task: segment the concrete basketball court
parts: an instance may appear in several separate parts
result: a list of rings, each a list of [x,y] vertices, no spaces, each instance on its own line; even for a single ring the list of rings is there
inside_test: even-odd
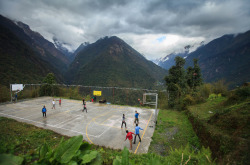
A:
[[[125,145],[129,149],[129,143],[128,139],[124,142],[126,136],[125,127],[121,129],[122,115],[124,113],[126,117],[127,129],[132,132],[134,132],[135,125],[133,125],[135,109],[140,113],[139,118],[139,126],[145,130],[140,130],[140,135],[142,139],[141,144],[137,136],[136,144],[133,144],[133,150],[130,152],[139,153],[147,153],[154,130],[154,118],[155,110],[153,109],[140,108],[125,106],[103,104],[87,102],[87,108],[88,112],[82,112],[83,106],[82,101],[76,100],[62,99],[62,105],[60,108],[56,100],[56,110],[52,109],[52,97],[41,97],[10,104],[4,104],[0,105],[0,116],[11,118],[15,119],[15,120],[31,124],[45,129],[49,129],[61,134],[69,136],[83,135],[84,140],[97,145],[109,147],[115,149],[123,149]],[[47,117],[43,119],[41,110],[44,104],[46,105],[47,111]]]

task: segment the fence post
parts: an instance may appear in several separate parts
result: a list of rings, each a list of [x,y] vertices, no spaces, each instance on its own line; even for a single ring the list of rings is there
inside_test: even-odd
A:
[[[10,84],[10,93],[11,99],[10,97],[12,103],[12,84]]]

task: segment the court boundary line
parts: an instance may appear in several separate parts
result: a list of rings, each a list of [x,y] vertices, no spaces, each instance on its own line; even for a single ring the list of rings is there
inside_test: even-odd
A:
[[[111,112],[107,112],[96,117],[91,119],[87,125],[86,128],[86,133],[87,139],[91,142],[89,143],[94,144],[89,138],[88,135],[87,130],[90,123],[97,118],[98,118],[105,115],[110,113],[114,111],[109,111]],[[105,132],[105,131],[104,130],[104,132]]]
[[[149,123],[153,114],[153,112],[151,112],[151,115],[148,121],[146,128],[144,130],[141,140],[142,140],[147,129]],[[137,151],[141,143],[142,142],[139,142],[135,151],[134,153],[135,155]]]
[[[16,116],[3,113],[0,112],[1,115],[2,113],[2,115],[11,117],[19,119],[28,121],[42,125],[44,125],[44,123],[35,121],[33,120],[27,119],[20,117]],[[46,124],[46,126],[53,128],[63,129],[64,130],[77,133],[81,134],[85,134],[86,136],[86,133],[77,131],[75,130],[71,130],[66,128],[56,127],[50,124]],[[92,134],[88,135],[94,137],[98,137],[101,135],[95,136],[97,135],[90,135]],[[42,127],[45,129],[47,128]]]

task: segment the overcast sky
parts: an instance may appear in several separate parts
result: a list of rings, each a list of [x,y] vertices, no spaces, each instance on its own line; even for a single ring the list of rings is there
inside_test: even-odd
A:
[[[29,25],[31,29],[40,33],[48,40],[53,42],[53,36],[63,43],[72,51],[76,49],[81,43],[86,42],[92,43],[104,36],[118,36],[142,54],[148,59],[155,59],[161,57],[178,50],[189,44],[199,43],[203,41],[207,42],[223,35],[231,33],[241,33],[250,30],[250,0],[0,0],[0,14],[12,19],[21,21]]]

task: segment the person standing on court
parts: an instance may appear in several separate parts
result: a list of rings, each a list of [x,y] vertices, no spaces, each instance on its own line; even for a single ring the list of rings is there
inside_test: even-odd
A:
[[[139,114],[136,110],[135,112],[135,117],[134,124],[136,124],[136,121],[138,125],[139,123]]]
[[[54,108],[55,110],[55,100],[53,98],[52,105],[52,110]]]
[[[59,100],[59,105],[61,108],[61,97]]]
[[[84,102],[84,106],[83,111],[83,113],[85,109],[87,114],[86,102]]]
[[[130,150],[132,150],[132,142],[133,136],[131,136],[135,133],[131,132],[128,132],[128,130],[126,130],[127,135],[126,136],[125,142],[127,138],[128,140],[129,138],[130,146]]]
[[[123,128],[123,124],[125,124],[125,128],[128,128],[126,127],[125,114],[123,114],[122,121],[121,128]]]
[[[44,106],[42,109],[43,117],[46,117],[46,110],[47,112],[45,105]]]
[[[141,142],[141,140],[139,132],[140,129],[143,130],[142,128],[137,125],[139,124],[136,124],[135,131],[134,144],[136,143],[136,136],[140,137],[139,138],[139,142]]]
[[[17,102],[17,97],[18,97],[16,92],[15,95],[15,102]]]

